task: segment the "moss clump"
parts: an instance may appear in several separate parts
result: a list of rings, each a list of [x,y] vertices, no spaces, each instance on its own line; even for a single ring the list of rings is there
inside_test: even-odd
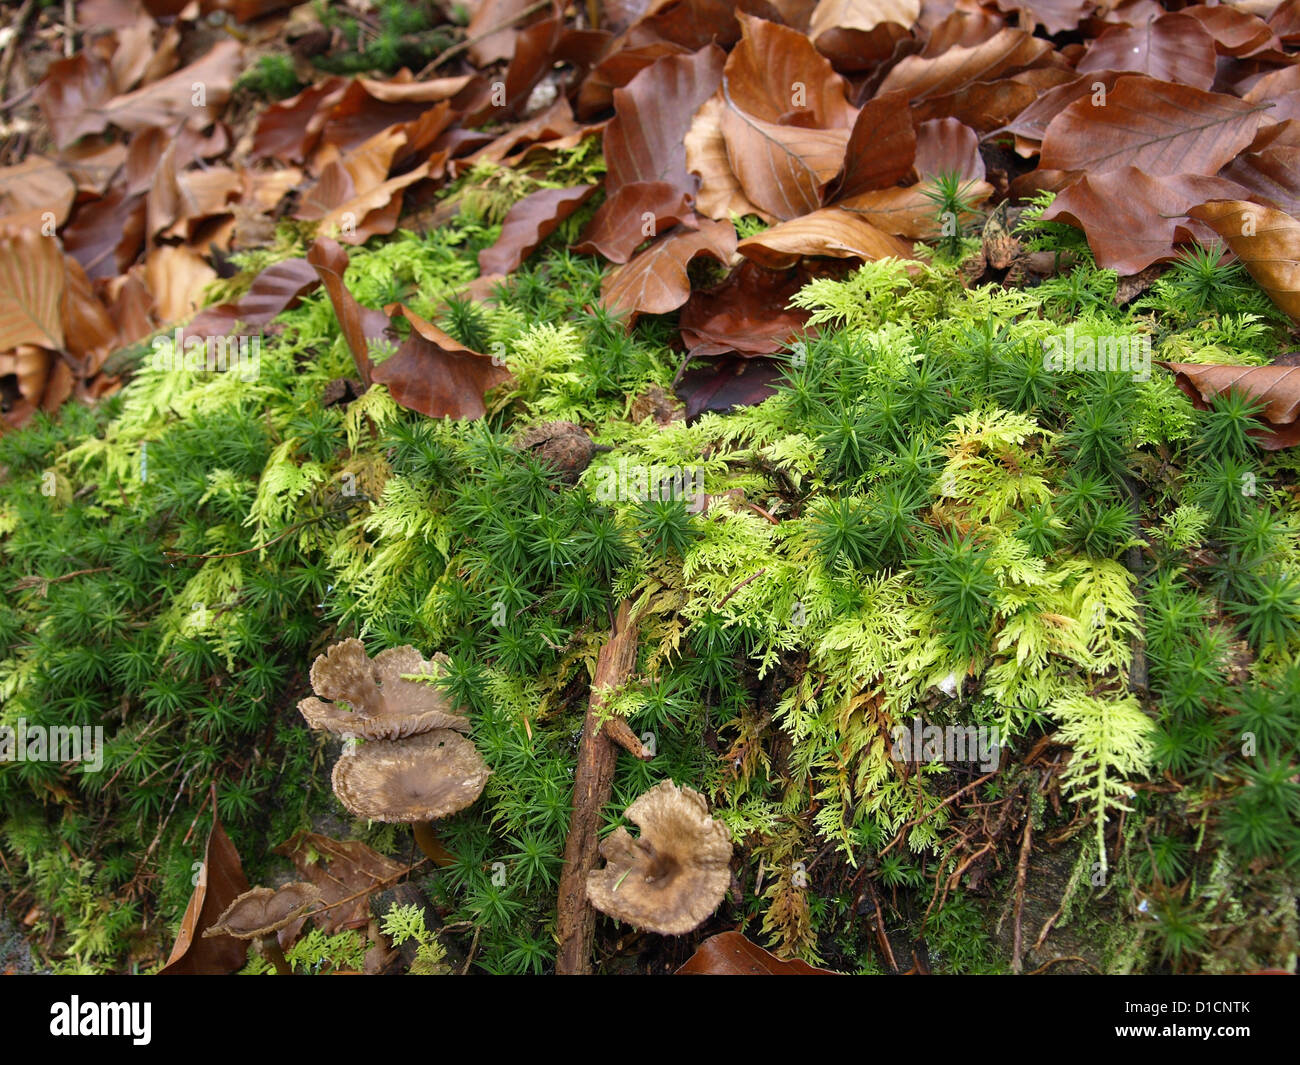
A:
[[[103,773],[34,762],[0,768],[9,886],[32,891],[69,967],[118,967],[129,952],[155,957],[183,907],[208,817],[208,787],[255,877],[270,847],[326,809],[327,741],[295,719],[307,664],[328,641],[357,634],[372,650],[406,643],[451,657],[446,686],[469,709],[475,742],[494,771],[480,804],[439,827],[457,860],[427,882],[449,925],[480,929],[475,964],[490,972],[544,972],[553,962],[554,897],[569,814],[573,749],[597,652],[617,600],[630,599],[642,616],[638,669],[608,705],[655,742],[653,762],[619,761],[611,812],[665,777],[703,791],[740,846],[741,899],[722,910],[786,952],[866,971],[882,964],[862,910],[868,880],[889,920],[928,940],[945,971],[989,971],[1004,966],[981,926],[985,893],[1004,898],[1014,882],[971,852],[981,814],[968,803],[1008,804],[1010,827],[1034,816],[1037,838],[1090,825],[1088,856],[1118,912],[1144,929],[1151,905],[1176,905],[1190,933],[1153,949],[1154,966],[1211,967],[1229,923],[1290,880],[1297,860],[1294,708],[1300,695],[1289,581],[1297,566],[1292,456],[1260,456],[1232,430],[1234,412],[1198,415],[1165,375],[1054,368],[1043,357],[1055,339],[1144,343],[1178,360],[1263,362],[1278,329],[1265,308],[1238,318],[1201,306],[1191,281],[1129,311],[1111,306],[1115,277],[1090,263],[1030,290],[963,289],[954,266],[870,263],[842,281],[815,280],[796,297],[816,325],[775,396],[756,407],[667,425],[628,419],[633,397],[671,386],[677,365],[663,318],[628,331],[595,307],[601,268],[553,242],[499,288],[496,306],[446,306],[497,229],[488,200],[447,227],[356,252],[346,280],[364,305],[401,301],[504,357],[514,376],[478,423],[427,420],[397,407],[380,386],[346,406],[324,404],[325,385],[351,370],[326,297],[311,295],[263,339],[258,377],[141,371],[96,413],[72,407],[0,442],[0,585],[20,588],[0,611],[0,685],[6,721],[103,724],[109,737]],[[941,726],[994,729],[1013,760],[1056,743],[1050,768],[997,776],[944,804],[977,776],[971,765],[891,759],[897,728],[916,717]],[[521,429],[555,420],[579,423],[604,447],[574,486],[512,445]],[[1259,490],[1242,506],[1228,492],[1246,462]],[[1287,953],[1291,941],[1259,935],[1239,951]],[[987,837],[1012,868],[1020,830]],[[398,848],[393,832],[355,826],[375,846]],[[1139,789],[1151,771],[1167,772],[1178,787]],[[1219,855],[1238,862],[1225,883]]]

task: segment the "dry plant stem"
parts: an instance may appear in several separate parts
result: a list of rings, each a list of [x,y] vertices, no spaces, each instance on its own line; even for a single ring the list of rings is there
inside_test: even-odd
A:
[[[412,824],[413,835],[420,850],[433,864],[439,867],[445,867],[454,863],[454,856],[444,846],[429,822],[417,822]]]
[[[25,31],[27,23],[35,6],[35,0],[25,0],[11,24],[13,35],[6,45],[3,58],[0,62],[0,98],[4,97],[7,90],[9,78],[18,47],[19,41]]]
[[[424,78],[446,62],[483,40],[526,19],[550,6],[550,0],[540,0],[479,34],[447,49],[423,68],[417,76],[417,80]]]
[[[608,639],[599,655],[576,768],[573,807],[558,895],[558,936],[557,975],[590,975],[595,913],[586,896],[587,875],[598,864],[598,832],[603,808],[610,798],[617,753],[616,746],[600,726],[599,711],[603,703],[602,690],[620,685],[631,673],[636,663],[637,625],[632,619],[629,602],[621,602]]]
[[[1017,866],[1016,880],[1012,964],[1013,972],[1018,973],[1023,971],[1022,952],[1022,918],[1028,865],[1032,844],[1032,811],[1028,811]]]
[[[293,975],[293,971],[286,958],[278,942],[277,933],[272,933],[260,938],[260,946],[264,958],[274,966],[277,974],[282,975]]]

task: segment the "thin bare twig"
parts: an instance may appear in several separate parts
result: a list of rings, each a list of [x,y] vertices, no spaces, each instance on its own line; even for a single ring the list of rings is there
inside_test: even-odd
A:
[[[445,50],[417,74],[417,81],[428,75],[449,60],[466,51],[478,43],[518,23],[550,6],[550,0],[537,0],[539,1],[488,29]]]

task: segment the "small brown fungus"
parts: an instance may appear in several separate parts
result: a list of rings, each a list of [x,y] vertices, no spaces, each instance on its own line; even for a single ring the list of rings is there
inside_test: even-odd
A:
[[[332,779],[335,795],[353,815],[370,820],[394,823],[410,823],[422,852],[438,865],[446,864],[448,856],[429,823],[469,807],[480,795],[491,772],[472,742],[450,729],[438,729],[401,740],[369,740],[344,753],[334,768]]]
[[[310,727],[341,735],[376,740],[394,740],[434,730],[455,729],[468,732],[469,720],[455,713],[447,697],[430,683],[402,679],[403,674],[435,675],[442,666],[445,657],[436,655],[433,661],[426,660],[414,647],[406,646],[385,650],[370,660],[360,639],[351,638],[334,645],[316,659],[311,668],[311,684],[318,697],[309,697],[299,702],[299,709]]]
[[[625,815],[642,830],[639,838],[634,838],[621,826],[601,843],[600,852],[608,864],[588,874],[587,896],[598,910],[641,929],[671,935],[684,934],[699,926],[720,904],[730,883],[731,836],[725,825],[710,818],[705,797],[690,788],[678,788],[671,780],[662,782],[640,796],[628,808]]]
[[[292,969],[281,950],[276,933],[322,901],[321,893],[313,883],[300,881],[286,884],[279,888],[255,887],[235,898],[214,924],[203,932],[204,937],[227,935],[237,939],[258,941],[263,955],[280,975],[292,975]]]

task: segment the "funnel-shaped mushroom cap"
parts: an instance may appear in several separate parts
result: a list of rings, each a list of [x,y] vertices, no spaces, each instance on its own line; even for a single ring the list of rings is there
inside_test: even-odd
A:
[[[329,648],[315,660],[311,669],[311,683],[317,695],[337,702],[327,703],[313,696],[300,701],[299,708],[311,728],[372,739],[397,739],[437,729],[469,730],[469,719],[454,713],[446,696],[430,684],[400,679],[402,674],[436,674],[446,658],[440,655],[427,662],[415,648],[406,646],[384,650],[371,661],[359,639],[351,638]],[[338,701],[346,702],[351,709],[344,708]]]
[[[639,797],[626,810],[627,817],[642,829],[640,838],[634,839],[623,827],[616,830],[599,846],[607,866],[588,873],[587,894],[593,905],[602,912],[645,930],[674,935],[690,932],[704,921],[719,905],[731,880],[729,867],[733,846],[728,828],[710,817],[704,796],[689,788],[679,789],[671,780],[662,782]]]
[[[265,887],[255,887],[237,897],[204,933],[205,937],[228,935],[238,939],[252,939],[271,934],[295,920],[322,899],[319,889],[309,882],[293,882],[276,889]]]
[[[481,793],[491,772],[472,742],[452,730],[440,729],[398,741],[374,740],[363,743],[336,763],[332,778],[335,794],[349,811],[358,817],[385,822],[424,822],[446,817],[472,804]]]

